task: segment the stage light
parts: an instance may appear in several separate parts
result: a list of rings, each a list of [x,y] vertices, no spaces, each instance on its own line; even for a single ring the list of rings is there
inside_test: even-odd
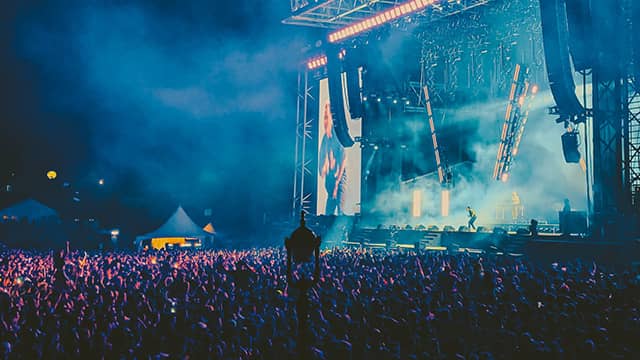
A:
[[[377,98],[377,102],[381,102],[381,98]]]
[[[408,100],[406,100],[405,104],[408,105],[410,105],[410,101]]]
[[[398,103],[397,99],[394,99],[393,102],[393,104],[397,104]]]
[[[365,96],[363,97],[363,101],[367,101],[368,98]]]
[[[308,60],[307,63],[307,68],[310,70],[316,69],[326,65],[327,61],[327,57],[324,55],[322,55]]]
[[[381,25],[398,18],[402,15],[405,15],[413,13],[423,9],[428,5],[435,3],[435,0],[411,0],[395,6],[392,8],[382,12],[373,15],[354,24],[349,25],[341,29],[332,32],[328,37],[329,42],[336,42],[370,29]]]
[[[379,148],[379,146],[378,145],[374,145],[373,149],[376,150],[380,149]]]
[[[103,186],[105,182],[104,179],[99,179],[98,182],[98,184],[102,186],[102,184]]]
[[[525,101],[525,96],[523,95],[519,98],[519,102],[518,102],[520,106],[523,106]]]
[[[443,189],[441,193],[441,213],[442,217],[449,217],[450,193],[448,189]]]
[[[421,215],[421,209],[422,191],[420,190],[415,190],[413,191],[412,202],[412,216],[415,217],[420,217]]]
[[[56,179],[57,175],[57,172],[52,170],[51,170],[47,172],[46,175],[49,180],[53,180]]]

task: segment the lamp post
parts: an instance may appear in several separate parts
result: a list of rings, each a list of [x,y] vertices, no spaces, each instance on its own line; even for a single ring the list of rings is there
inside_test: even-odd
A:
[[[309,305],[308,290],[318,281],[320,274],[319,252],[321,240],[314,232],[306,227],[305,222],[305,213],[301,211],[300,226],[287,238],[285,238],[285,246],[287,253],[287,282],[294,288],[299,289],[299,296],[296,303],[296,309],[298,321],[298,352],[300,356],[307,347],[306,335],[307,329],[306,325],[309,311]],[[312,255],[315,255],[315,265],[313,275],[300,274],[299,279],[294,279],[292,272],[292,266],[294,262],[301,264],[310,262]]]

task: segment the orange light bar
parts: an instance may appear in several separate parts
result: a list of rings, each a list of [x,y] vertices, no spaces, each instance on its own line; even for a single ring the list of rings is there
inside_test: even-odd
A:
[[[323,55],[307,60],[307,68],[310,70],[316,69],[326,65],[327,63],[327,58],[325,55]]]
[[[328,37],[329,42],[335,42],[340,41],[388,22],[396,19],[404,15],[406,15],[423,10],[424,8],[437,2],[439,0],[410,0],[379,13],[377,13],[369,17],[330,33]]]
[[[421,210],[422,206],[421,205],[422,195],[422,191],[420,190],[415,190],[413,191],[412,212],[412,216],[415,217],[420,217],[421,215]]]
[[[443,189],[441,193],[441,213],[442,217],[448,217],[449,213],[450,193],[448,189]]]

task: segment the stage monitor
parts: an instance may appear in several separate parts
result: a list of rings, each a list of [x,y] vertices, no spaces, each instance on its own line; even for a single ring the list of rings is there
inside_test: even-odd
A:
[[[360,213],[361,190],[361,147],[357,144],[347,149],[341,144],[336,135],[332,117],[329,92],[328,79],[321,79],[319,85],[318,149],[317,189],[316,206],[316,215],[354,215]],[[362,122],[361,118],[352,119],[345,110],[348,125],[349,133],[352,138],[360,138],[362,134]]]

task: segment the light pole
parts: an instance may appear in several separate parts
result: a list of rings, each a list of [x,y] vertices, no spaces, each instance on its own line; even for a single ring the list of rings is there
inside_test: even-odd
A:
[[[296,309],[298,321],[298,354],[303,357],[303,352],[308,348],[307,343],[307,321],[309,310],[309,305],[308,290],[317,283],[320,276],[319,252],[321,241],[320,237],[305,226],[305,212],[301,211],[300,226],[292,233],[290,237],[285,238],[285,245],[287,253],[287,282],[294,288],[299,289],[299,296],[296,303]],[[299,279],[294,279],[292,272],[292,266],[294,262],[301,264],[311,262],[312,255],[315,255],[315,265],[313,275],[309,274],[300,274]]]

